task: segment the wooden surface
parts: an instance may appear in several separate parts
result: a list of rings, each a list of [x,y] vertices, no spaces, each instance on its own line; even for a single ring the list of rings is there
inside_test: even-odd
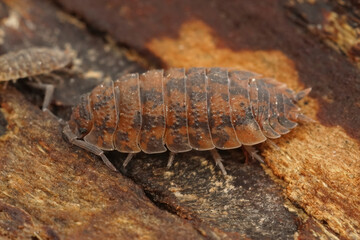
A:
[[[65,72],[55,73],[63,80],[57,83],[57,93],[51,109],[65,119],[77,95],[88,90],[106,78],[115,79],[118,74],[156,67],[225,66],[254,71],[286,83],[295,90],[313,86],[312,94],[300,103],[304,113],[318,121],[313,124],[301,125],[289,134],[275,141],[280,151],[267,144],[259,146],[267,164],[260,166],[256,161],[245,165],[241,151],[221,152],[229,176],[224,178],[207,153],[194,151],[176,156],[172,169],[166,169],[167,154],[152,155],[138,154],[123,174],[110,172],[98,158],[69,144],[61,138],[61,129],[56,120],[41,112],[36,105],[41,104],[41,92],[32,90],[20,81],[16,90],[11,86],[6,90],[0,90],[0,237],[14,239],[53,239],[136,238],[155,239],[194,238],[223,239],[227,238],[276,239],[360,239],[360,130],[360,72],[357,67],[356,49],[343,41],[331,41],[338,51],[321,44],[327,35],[311,30],[303,19],[304,12],[314,16],[323,9],[339,15],[337,2],[312,1],[308,4],[286,1],[245,2],[241,1],[132,1],[58,0],[59,5],[43,0],[6,0],[0,6],[1,53],[30,46],[69,46],[78,54],[73,66],[81,72],[75,75]],[[349,2],[345,1],[341,14],[351,19],[358,19],[357,11],[347,11]],[[119,167],[125,155],[113,152],[107,155]],[[354,44],[357,35],[342,34],[342,38]],[[348,28],[341,24],[335,26],[347,32]],[[79,15],[86,23],[78,20]]]
[[[347,0],[343,1],[336,0],[332,1],[321,0],[315,1],[304,1],[292,0],[287,2],[287,6],[289,10],[291,19],[295,22],[307,28],[312,33],[317,36],[327,44],[327,45],[344,54],[354,63],[360,68],[360,2]]]
[[[1,111],[7,121],[7,132],[1,137],[0,166],[1,187],[0,216],[0,238],[19,239],[131,239],[137,238],[158,239],[202,239],[208,234],[216,234],[205,226],[202,235],[188,222],[160,209],[149,200],[139,186],[120,174],[110,170],[84,152],[78,152],[62,139],[59,126],[56,120],[27,102],[16,90],[11,88],[1,92]]]

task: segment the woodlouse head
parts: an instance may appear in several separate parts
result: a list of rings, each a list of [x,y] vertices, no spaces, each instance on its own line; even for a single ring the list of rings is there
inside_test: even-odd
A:
[[[300,112],[302,110],[299,108],[295,108],[297,109],[293,109],[287,114],[289,115],[289,119],[294,120],[292,121],[303,123],[316,122],[316,121],[305,115]],[[291,98],[294,103],[294,104],[301,100],[311,92],[312,88],[308,88],[296,93],[294,93]]]
[[[294,101],[298,102],[299,101],[309,94],[311,92],[312,88],[309,88],[305,89],[295,94],[294,95]]]
[[[88,95],[84,95],[80,97],[80,101],[78,105],[73,108],[72,114],[68,123],[71,130],[78,138],[81,138],[85,136],[90,130],[92,126],[91,125],[91,118],[90,107],[88,97]]]

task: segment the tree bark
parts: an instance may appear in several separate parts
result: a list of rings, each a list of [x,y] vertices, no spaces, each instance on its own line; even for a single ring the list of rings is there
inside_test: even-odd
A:
[[[141,238],[152,239],[237,239],[241,238],[262,239],[338,239],[360,239],[360,130],[360,72],[358,68],[358,26],[350,24],[359,20],[358,12],[347,6],[353,2],[315,1],[311,3],[276,1],[225,1],[177,0],[173,1],[57,0],[58,5],[44,0],[4,0],[0,6],[2,53],[33,46],[69,47],[78,54],[72,66],[80,72],[54,72],[61,80],[43,77],[44,81],[56,81],[57,89],[52,109],[58,115],[66,119],[72,106],[80,94],[88,91],[107,78],[115,80],[118,75],[156,67],[231,67],[253,71],[285,83],[296,91],[309,87],[313,88],[311,94],[300,103],[303,112],[318,122],[300,125],[291,132],[274,141],[279,149],[266,143],[259,146],[267,164],[252,162],[245,164],[241,151],[234,150],[221,152],[228,175],[223,177],[207,152],[192,152],[176,155],[172,169],[166,169],[167,153],[155,155],[138,154],[123,173],[113,173],[106,168],[99,158],[68,143],[61,136],[61,129],[57,121],[39,110],[42,95],[25,86],[28,79],[20,80],[16,90],[11,86],[0,91],[0,214],[0,236],[12,239],[34,238],[45,239]],[[120,167],[125,156],[114,151],[106,154],[115,165]],[[321,44],[323,40],[338,51]]]

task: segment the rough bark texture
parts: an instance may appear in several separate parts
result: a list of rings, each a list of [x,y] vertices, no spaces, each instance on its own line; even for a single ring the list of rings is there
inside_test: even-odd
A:
[[[348,0],[342,1],[337,0],[331,1],[322,0],[314,1],[304,1],[293,0],[288,1],[287,6],[291,13],[290,17],[296,22],[310,30],[313,34],[318,36],[327,44],[334,49],[347,55],[349,59],[360,67],[360,2]]]
[[[331,23],[332,30],[313,31],[313,26],[324,22],[324,16],[335,16],[355,22],[359,20],[358,12],[347,7],[354,2],[301,1],[185,1],[57,0],[59,7],[46,0],[6,0],[0,5],[1,35],[1,52],[37,45],[70,47],[78,54],[73,67],[83,74],[58,72],[58,89],[53,108],[64,117],[78,94],[87,91],[107,77],[114,79],[119,74],[143,69],[129,59],[135,60],[144,66],[165,67],[222,66],[250,70],[286,83],[295,90],[313,86],[313,92],[302,103],[303,112],[319,122],[302,125],[289,134],[275,141],[280,150],[266,143],[261,146],[266,165],[256,163],[244,164],[242,154],[238,151],[221,152],[229,175],[225,179],[206,152],[191,152],[177,156],[173,168],[165,169],[167,154],[153,155],[139,154],[129,165],[124,174],[134,180],[137,185],[121,174],[108,171],[100,160],[62,140],[58,123],[38,110],[12,88],[0,91],[0,131],[0,236],[16,239],[29,238],[71,239],[100,238],[189,238],[197,238],[308,239],[360,239],[360,146],[360,72],[357,68],[358,60],[357,48],[358,30],[357,25]],[[22,86],[19,90],[35,103],[42,102],[36,92]],[[107,156],[120,167],[124,155],[113,152]],[[84,19],[87,25],[60,10],[60,6]],[[337,52],[321,44],[322,38],[341,51]],[[128,49],[118,48],[111,39],[101,37],[107,34]],[[325,9],[329,12],[324,15],[318,14]]]
[[[201,234],[188,222],[156,207],[146,196],[139,186],[120,174],[110,170],[101,163],[83,151],[77,152],[75,148],[65,142],[60,133],[59,125],[55,119],[27,102],[20,94],[12,88],[0,91],[1,112],[7,121],[6,133],[1,136],[0,155],[0,177],[1,181],[0,204],[0,234],[1,238],[18,239],[131,239],[137,238],[148,239],[201,239],[210,234],[221,237],[203,226]]]

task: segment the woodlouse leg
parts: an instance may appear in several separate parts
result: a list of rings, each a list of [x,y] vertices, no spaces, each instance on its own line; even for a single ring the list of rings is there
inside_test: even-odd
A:
[[[114,166],[108,159],[105,155],[103,151],[101,149],[94,145],[86,142],[82,140],[78,140],[75,134],[74,135],[70,129],[69,125],[66,125],[63,130],[64,135],[66,136],[69,142],[79,147],[91,152],[96,155],[101,157],[103,161],[111,170],[116,171],[118,170],[114,167]]]
[[[248,164],[249,162],[249,153],[244,149],[246,148],[241,147],[243,148],[241,148],[244,154],[245,159],[244,164]]]
[[[172,166],[174,158],[176,154],[177,153],[171,152],[170,152],[168,161],[167,166],[168,169]]]
[[[45,90],[45,94],[42,107],[42,109],[44,112],[46,108],[47,110],[53,97],[54,91],[55,89],[54,85],[48,84],[44,84]]]
[[[42,110],[45,111],[49,106],[53,97],[54,92],[55,88],[55,86],[51,84],[46,84],[36,81],[38,82],[32,82],[26,83],[29,85],[36,88],[44,90],[45,92],[44,98],[42,106]]]
[[[263,157],[258,154],[257,155],[257,150],[252,146],[247,146],[243,145],[244,149],[249,153],[252,158],[257,160],[261,162],[262,163],[264,163],[264,161]]]
[[[216,149],[215,148],[211,150],[210,149],[211,154],[214,159],[216,164],[221,170],[224,176],[228,175],[227,174],[227,173],[223,164],[222,163],[222,159],[220,155]]]
[[[301,122],[302,123],[314,123],[317,121],[303,114],[298,114],[297,117],[297,121]]]
[[[266,142],[270,144],[272,147],[278,151],[280,151],[280,147],[273,141],[269,139],[267,139]]]
[[[134,153],[129,153],[123,163],[123,167],[125,168],[135,155]]]

